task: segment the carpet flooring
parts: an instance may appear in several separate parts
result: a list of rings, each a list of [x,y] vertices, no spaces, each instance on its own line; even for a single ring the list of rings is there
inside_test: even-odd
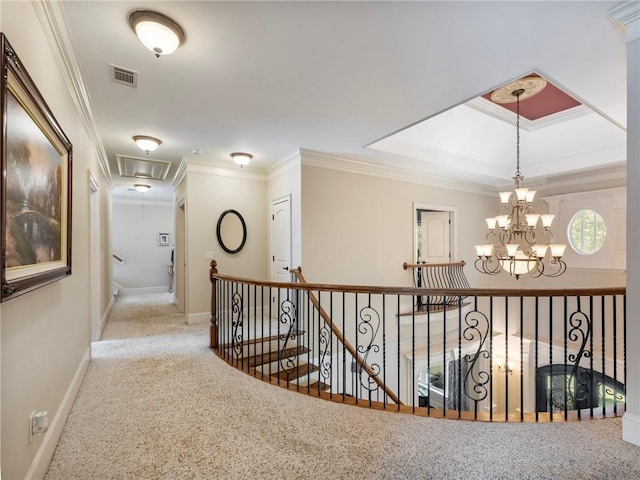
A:
[[[572,479],[640,479],[640,448],[621,441],[621,419],[545,424],[495,424],[425,418],[332,403],[268,385],[227,365],[208,348],[208,325],[188,326],[172,305],[170,293],[119,297],[101,341],[93,344],[91,362],[44,479],[48,480],[139,479]]]

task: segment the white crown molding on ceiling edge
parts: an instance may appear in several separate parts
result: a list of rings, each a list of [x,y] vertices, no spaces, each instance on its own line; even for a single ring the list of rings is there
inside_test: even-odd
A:
[[[113,182],[108,163],[108,159],[97,128],[88,92],[80,69],[64,12],[61,2],[53,2],[42,0],[32,0],[32,4],[42,26],[46,37],[51,47],[52,52],[57,62],[73,101],[84,123],[98,155],[98,162],[110,188],[113,188]]]
[[[536,120],[530,120],[524,117],[520,117],[520,126],[523,131],[533,131],[574,119],[585,116],[591,113],[598,113],[583,104],[572,108],[568,110],[561,111]],[[468,107],[485,114],[493,118],[504,121],[512,125],[516,124],[516,114],[509,110],[482,97],[477,97],[464,104]],[[615,126],[620,126],[616,122]]]
[[[434,176],[419,172],[388,167],[380,165],[376,165],[361,161],[305,149],[301,149],[302,157],[302,164],[316,167],[342,171],[349,173],[361,174],[407,182],[448,189],[488,195],[494,195],[497,190],[479,184],[443,177]]]
[[[268,181],[278,177],[282,175],[286,172],[294,168],[301,166],[302,156],[300,148],[295,150],[286,155],[273,166],[267,169],[266,173]]]
[[[627,1],[617,5],[608,11],[609,16],[621,25],[625,27],[625,43],[630,43],[636,40],[640,39],[640,2],[632,0],[633,1]]]
[[[182,182],[187,173],[199,173],[227,177],[248,179],[260,181],[266,181],[267,179],[264,171],[255,169],[248,167],[241,168],[235,165],[231,165],[227,162],[213,161],[207,161],[200,159],[196,159],[189,157],[183,157],[171,183],[174,189]]]
[[[574,172],[544,179],[532,179],[526,182],[526,187],[540,191],[539,195],[545,197],[551,197],[578,193],[583,192],[587,193],[602,190],[621,188],[626,188],[627,178],[626,163],[600,168],[587,170],[580,172]],[[508,188],[513,188],[511,184]]]

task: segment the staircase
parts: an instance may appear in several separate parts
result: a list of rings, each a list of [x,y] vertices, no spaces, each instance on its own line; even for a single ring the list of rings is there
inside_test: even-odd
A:
[[[230,362],[243,369],[248,373],[262,378],[269,377],[278,383],[285,382],[288,386],[293,385],[298,389],[305,388],[310,391],[319,392],[324,392],[329,390],[331,386],[321,381],[318,365],[310,357],[308,347],[304,345],[306,332],[292,329],[288,326],[277,325],[277,321],[273,320],[271,325],[266,325],[263,329],[264,333],[256,332],[250,332],[251,338],[223,343],[219,346]],[[280,327],[280,333],[272,334],[277,331]]]

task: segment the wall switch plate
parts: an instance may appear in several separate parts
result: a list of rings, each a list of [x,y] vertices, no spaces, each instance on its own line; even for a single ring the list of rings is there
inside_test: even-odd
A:
[[[213,260],[214,256],[214,252],[212,251],[206,251],[205,254],[205,260]]]

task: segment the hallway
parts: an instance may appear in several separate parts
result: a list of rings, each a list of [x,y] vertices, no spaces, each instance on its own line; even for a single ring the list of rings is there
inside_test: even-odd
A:
[[[208,325],[186,325],[172,304],[170,293],[118,297],[101,342],[93,343],[93,358],[45,478],[49,480],[134,479],[283,479],[335,478],[340,479],[631,479],[640,478],[640,449],[621,440],[621,418],[563,424],[490,424],[416,417],[336,404],[280,389],[252,378],[222,362],[208,347]]]

